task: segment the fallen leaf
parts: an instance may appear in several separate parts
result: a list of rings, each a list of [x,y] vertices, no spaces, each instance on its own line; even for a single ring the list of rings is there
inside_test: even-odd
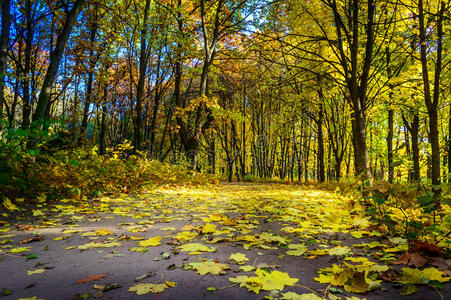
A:
[[[410,252],[405,252],[404,254],[399,257],[397,261],[393,262],[395,264],[413,265],[417,267],[422,267],[427,264],[429,258],[424,256],[421,254],[417,252],[409,253]]]
[[[203,275],[210,273],[211,274],[215,275],[219,275],[222,271],[230,269],[230,267],[226,264],[219,263],[212,261],[207,261],[203,262],[193,262],[189,264],[188,265],[188,266],[197,271],[198,274]]]
[[[90,282],[102,279],[103,278],[107,277],[107,274],[99,274],[95,275],[92,275],[86,278],[78,280],[77,283],[77,284],[81,284]]]
[[[229,256],[229,260],[234,260],[238,265],[242,265],[249,261],[249,259],[244,255],[246,254],[238,253],[234,253]]]
[[[16,247],[18,248],[14,248],[10,249],[10,253],[19,253],[28,251],[32,248],[30,247]]]
[[[21,244],[25,244],[38,241],[42,241],[43,239],[43,237],[41,236],[36,236],[34,237],[28,238],[23,240],[18,243]]]
[[[13,204],[9,198],[5,197],[4,202],[3,200],[3,205],[7,210],[12,211],[20,211],[20,209],[14,204]]]
[[[45,272],[47,270],[45,269],[37,269],[35,270],[27,270],[27,275],[40,274]]]
[[[150,238],[146,240],[139,242],[139,245],[143,247],[150,247],[157,246],[161,244],[160,242],[162,238],[161,236],[155,236],[157,237]]]
[[[99,228],[101,229],[96,230],[95,234],[99,236],[104,236],[109,235],[113,233],[113,231],[107,230],[103,228]]]
[[[206,234],[208,233],[212,233],[216,231],[216,225],[211,223],[207,223],[206,225],[202,227],[202,233]]]
[[[157,294],[163,292],[167,286],[165,283],[161,284],[144,283],[140,283],[133,286],[128,289],[128,292],[136,292],[137,295],[143,295],[147,294],[151,292]]]
[[[184,244],[179,247],[180,251],[186,252],[190,252],[191,255],[199,254],[202,252],[215,252],[216,250],[216,248],[214,247],[210,247],[203,245],[199,243],[187,243],[189,244]]]
[[[77,248],[81,250],[87,250],[93,248],[107,248],[112,247],[119,246],[122,244],[118,242],[100,243],[91,242],[83,245],[78,246]]]

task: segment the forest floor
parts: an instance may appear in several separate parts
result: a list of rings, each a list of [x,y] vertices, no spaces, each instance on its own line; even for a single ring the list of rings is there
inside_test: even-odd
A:
[[[88,201],[64,200],[58,203],[39,203],[21,211],[4,213],[0,223],[0,288],[3,295],[0,299],[86,299],[91,298],[114,299],[265,299],[396,299],[445,299],[451,296],[449,261],[441,259],[437,265],[418,269],[413,266],[393,264],[408,248],[405,239],[382,236],[369,221],[356,201],[340,195],[306,186],[248,183],[186,188],[163,188],[134,195],[121,195]],[[432,282],[443,282],[444,288],[439,291],[427,283]]]

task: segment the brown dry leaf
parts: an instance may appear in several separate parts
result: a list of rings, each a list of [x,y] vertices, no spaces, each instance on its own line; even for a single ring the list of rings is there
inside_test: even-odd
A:
[[[428,261],[429,257],[425,256],[417,252],[409,253],[410,252],[405,252],[404,254],[400,256],[398,260],[394,262],[394,264],[398,264],[411,265],[418,267],[422,267],[428,263]]]
[[[413,246],[412,248],[413,252],[423,253],[429,255],[435,256],[439,256],[443,254],[443,250],[439,247],[436,245],[425,242],[420,241],[416,240],[417,241],[413,241]]]
[[[32,231],[36,229],[31,225],[25,224],[19,224],[15,226],[19,229],[17,230],[24,231]]]
[[[92,275],[86,278],[78,280],[77,283],[78,284],[87,283],[93,281],[99,280],[106,277],[108,275],[106,274],[99,274],[95,275]]]
[[[25,239],[19,242],[19,244],[25,244],[29,243],[43,240],[43,237],[41,236],[36,236],[34,237],[30,237],[32,238]]]

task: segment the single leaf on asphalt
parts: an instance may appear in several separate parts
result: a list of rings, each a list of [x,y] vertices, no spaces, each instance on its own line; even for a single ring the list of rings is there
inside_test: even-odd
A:
[[[101,229],[96,230],[95,234],[99,236],[104,236],[109,235],[113,233],[113,231],[107,230],[103,228],[99,228]]]
[[[221,272],[230,269],[229,265],[221,263],[217,263],[213,261],[207,261],[203,262],[194,262],[187,265],[189,266],[196,270],[198,274],[203,275],[207,274],[208,273],[215,275],[219,275],[220,273]]]
[[[87,250],[93,248],[107,248],[112,247],[119,246],[122,244],[118,242],[100,243],[91,242],[83,245],[78,246],[77,248],[81,250]]]
[[[27,270],[27,275],[40,274],[45,272],[47,270],[45,269],[37,269],[35,270]]]
[[[30,247],[16,247],[18,248],[14,248],[10,249],[10,253],[19,253],[28,251],[32,248]]]
[[[240,266],[239,269],[245,272],[249,272],[255,270],[255,267],[250,265],[246,265],[244,266]]]
[[[206,234],[208,233],[212,233],[216,231],[216,225],[211,223],[207,223],[206,225],[202,227],[202,233]]]
[[[199,254],[202,252],[215,252],[217,248],[213,247],[209,247],[199,243],[189,243],[181,246],[180,247],[180,251],[186,252],[190,252],[191,255]]]
[[[427,268],[423,270],[408,268],[402,268],[403,273],[401,279],[398,281],[405,284],[426,284],[431,281],[446,282],[451,280],[451,277],[443,277],[444,273],[435,268]]]
[[[289,243],[288,248],[292,250],[290,250],[286,251],[286,254],[294,256],[301,256],[305,254],[305,253],[308,249],[308,247],[303,244],[290,244]]]
[[[128,289],[128,292],[136,292],[137,295],[143,295],[147,294],[151,292],[156,294],[162,292],[168,287],[165,283],[161,284],[144,283],[140,283],[133,286]]]
[[[199,233],[198,232],[182,231],[177,234],[175,238],[180,241],[182,242],[184,241],[188,241],[193,239],[199,235]]]
[[[238,265],[242,265],[249,261],[245,254],[239,253],[234,253],[230,255],[229,260],[234,260]]]
[[[139,242],[139,245],[143,247],[150,247],[157,246],[161,244],[160,242],[162,238],[161,236],[155,236],[157,237],[150,238],[143,241]]]
[[[165,284],[169,287],[175,287],[177,284],[177,282],[165,281]]]
[[[103,278],[107,277],[107,274],[99,274],[95,275],[92,275],[86,278],[81,279],[77,281],[77,284],[81,284],[90,282],[102,279]]]
[[[147,247],[135,247],[131,248],[128,250],[136,252],[145,253],[149,250],[148,249]]]

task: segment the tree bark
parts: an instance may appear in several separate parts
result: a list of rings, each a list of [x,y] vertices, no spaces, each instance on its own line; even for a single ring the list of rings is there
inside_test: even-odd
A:
[[[107,95],[108,91],[107,84],[106,82],[105,85],[103,89],[104,90],[102,102],[102,113],[101,111],[102,116],[100,129],[99,144],[99,154],[102,155],[106,154],[106,125],[107,105]]]
[[[393,183],[394,174],[393,155],[393,129],[394,131],[393,121],[394,113],[392,109],[388,109],[388,130],[387,143],[388,171],[388,182]]]
[[[10,0],[2,0],[1,6],[2,24],[1,22],[2,27],[0,39],[0,121],[3,116],[3,107],[6,106],[6,100],[4,95],[5,79],[6,75],[7,57],[8,48],[9,42],[10,26],[11,22],[10,7]],[[1,123],[0,128],[1,130]]]
[[[144,90],[146,73],[147,65],[147,33],[148,17],[150,6],[150,0],[146,0],[143,23],[141,31],[140,51],[139,66],[139,76],[137,88],[136,108],[135,141],[135,149],[140,150],[142,146],[142,106],[144,95]]]
[[[94,56],[94,44],[96,36],[98,26],[97,22],[97,18],[91,23],[90,37],[90,41],[88,69],[88,78],[86,86],[86,96],[84,104],[83,117],[78,141],[78,145],[82,145],[81,144],[85,136],[89,115],[89,108],[91,104],[92,100],[92,91],[95,65],[97,60]]]
[[[318,182],[322,183],[323,182],[325,181],[325,175],[324,156],[324,152],[323,131],[322,127],[323,115],[323,108],[321,103],[320,108],[318,113],[317,124],[318,135],[317,137],[318,149],[317,158],[318,164],[317,162],[318,171],[317,176],[318,174]],[[320,99],[322,99],[322,92],[320,92]]]
[[[427,48],[425,18],[423,8],[423,0],[419,0],[418,5],[419,11],[420,51],[420,57],[422,68],[423,85],[425,102],[427,108],[429,120],[429,142],[431,146],[431,177],[436,205],[438,209],[440,206],[439,195],[441,194],[440,183],[441,185],[440,170],[440,151],[439,144],[438,121],[438,107],[440,88],[440,81],[442,58],[442,52],[443,48],[442,44],[443,32],[443,25],[442,27],[445,4],[442,0],[437,23],[437,34],[438,38],[437,43],[437,56],[435,65],[434,84],[434,89],[432,99],[431,96],[427,59]]]
[[[32,106],[30,98],[30,89],[31,65],[32,43],[33,39],[32,10],[32,4],[30,0],[27,0],[25,3],[26,30],[25,45],[25,58],[23,71],[22,75],[23,79],[22,82],[22,99],[23,103],[22,114],[22,128],[25,129],[29,127],[30,123],[30,118]]]
[[[55,48],[50,55],[50,60],[41,90],[39,95],[37,107],[35,112],[33,116],[33,122],[44,118],[46,111],[50,101],[51,92],[63,54],[66,45],[75,22],[81,10],[85,0],[77,0],[72,8],[67,14],[65,22],[63,28],[61,32],[58,36]]]

